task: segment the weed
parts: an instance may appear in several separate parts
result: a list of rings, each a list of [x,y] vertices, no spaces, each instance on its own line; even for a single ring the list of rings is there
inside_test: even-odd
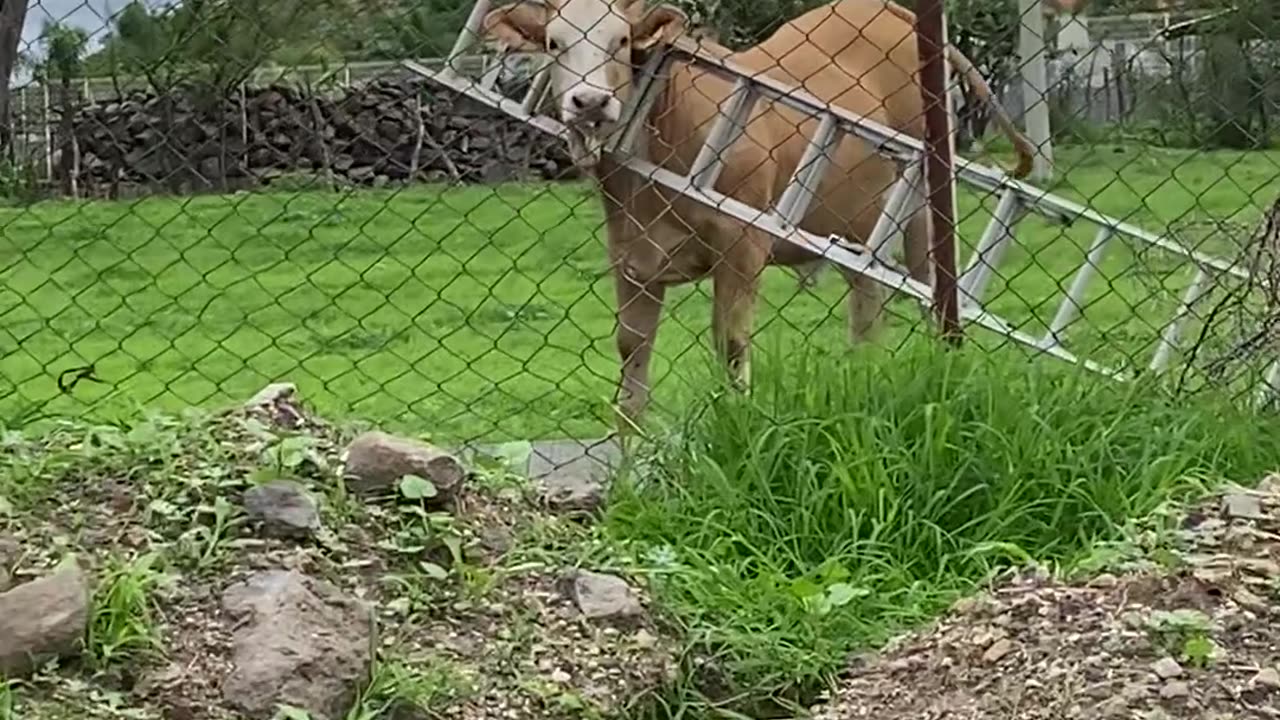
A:
[[[927,351],[881,356],[870,350],[851,362],[814,364],[809,356],[761,354],[751,396],[726,394],[707,401],[691,420],[652,442],[658,446],[639,473],[631,472],[615,481],[605,524],[611,538],[624,548],[702,653],[713,656],[735,683],[767,693],[812,684],[839,668],[848,654],[930,616],[1001,569],[1033,563],[1062,567],[1108,560],[1089,553],[1103,541],[1167,548],[1169,534],[1163,526],[1125,530],[1128,519],[1160,511],[1170,502],[1195,497],[1221,478],[1258,477],[1280,450],[1276,419],[1250,417],[1215,402],[1173,402],[1151,386],[1109,384],[1060,366],[1013,364],[982,353]],[[1124,544],[1111,548],[1121,560],[1134,554]]]
[[[0,678],[0,720],[17,720],[17,705],[18,701],[17,696],[17,681],[7,680]]]
[[[411,662],[391,661],[379,661],[373,671],[371,681],[344,720],[377,720],[394,713],[395,709],[406,710],[432,712],[473,692],[475,687],[471,677],[460,667],[445,659],[435,656],[414,658]]]
[[[103,576],[93,598],[91,618],[88,627],[86,643],[91,664],[99,669],[162,650],[159,633],[152,622],[152,610],[155,601],[154,593],[168,583],[169,577],[156,568],[159,558],[158,554],[148,553],[127,563],[112,555],[104,569]]]
[[[1218,656],[1217,647],[1210,637],[1214,627],[1211,619],[1200,611],[1189,609],[1181,609],[1172,611],[1154,611],[1146,620],[1146,627],[1154,645],[1166,654],[1176,656],[1184,662],[1197,667],[1204,667],[1212,663]]]

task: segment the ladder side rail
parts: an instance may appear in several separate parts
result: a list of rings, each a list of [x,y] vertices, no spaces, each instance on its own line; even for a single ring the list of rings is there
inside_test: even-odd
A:
[[[1248,273],[1235,264],[1190,248],[1166,237],[1156,235],[1130,223],[1103,214],[1082,204],[1050,193],[1026,182],[1012,178],[999,171],[959,158],[956,163],[956,177],[966,183],[988,191],[1007,187],[1017,191],[1027,209],[1050,219],[1065,221],[1084,220],[1099,227],[1111,227],[1116,233],[1180,256],[1184,258],[1243,280],[1248,278]]]
[[[1096,234],[1083,262],[1079,267],[1065,296],[1060,304],[1048,329],[1040,342],[1042,347],[1062,347],[1061,335],[1080,313],[1084,295],[1097,272],[1104,256],[1111,242],[1117,235],[1113,228],[1103,226]]]
[[[1183,324],[1193,305],[1198,302],[1208,291],[1209,272],[1201,266],[1197,271],[1191,284],[1184,292],[1174,316],[1162,333],[1160,343],[1149,364],[1149,370],[1159,373],[1166,369],[1175,347],[1180,343]]]
[[[628,158],[624,164],[639,174],[698,202],[766,232],[777,238],[806,248],[841,266],[865,276],[890,289],[910,295],[918,302],[926,305],[932,303],[932,288],[876,260],[867,252],[813,234],[783,223],[776,213],[765,213],[711,189],[694,188],[688,184],[687,177],[636,158]],[[1041,347],[1037,339],[1026,333],[1013,329],[1004,321],[981,309],[961,311],[961,319],[976,324],[1036,351],[1116,379],[1125,379],[1122,372],[1076,356],[1062,347]]]
[[[841,124],[844,131],[871,142],[881,154],[895,156],[903,159],[923,153],[925,148],[921,141],[909,135],[817,98],[807,91],[770,76],[750,70],[732,61],[698,54],[693,48],[691,41],[682,39],[672,44],[673,54],[686,61],[723,79],[733,82],[743,79],[752,84],[758,93],[766,99],[797,111],[806,116],[816,116],[823,113],[833,113]]]
[[[539,130],[560,139],[567,139],[567,128],[557,120],[547,115],[533,114],[524,111],[522,103],[481,88],[472,80],[446,72],[437,73],[414,61],[402,61],[402,65],[411,71],[429,78],[452,90],[466,95],[471,99],[508,114],[515,118],[527,123]]]
[[[1014,190],[1007,187],[1001,195],[991,221],[986,227],[982,236],[957,284],[962,304],[981,306],[989,282],[1003,259],[1005,251],[1014,239],[1014,229],[1024,213],[1022,202]]]
[[[748,80],[741,78],[736,81],[727,102],[727,107],[722,105],[703,144],[691,166],[689,174],[690,181],[694,186],[702,188],[713,187],[723,168],[725,153],[745,132],[746,124],[759,96]]]
[[[842,139],[836,118],[828,113],[824,113],[814,134],[776,205],[776,210],[787,224],[799,226],[807,214],[821,182],[830,166],[832,153]]]

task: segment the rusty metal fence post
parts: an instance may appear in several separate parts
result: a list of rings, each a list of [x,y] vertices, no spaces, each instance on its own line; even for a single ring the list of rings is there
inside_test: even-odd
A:
[[[934,268],[934,309],[943,338],[957,346],[963,337],[959,319],[956,274],[955,217],[950,119],[948,111],[946,84],[946,34],[944,0],[919,0],[916,30],[921,65],[920,78],[925,110],[926,136],[926,170],[929,210],[932,220],[932,260]]]

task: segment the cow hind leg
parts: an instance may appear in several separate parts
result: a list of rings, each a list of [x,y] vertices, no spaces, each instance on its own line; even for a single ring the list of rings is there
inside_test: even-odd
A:
[[[920,282],[932,289],[934,284],[932,256],[932,221],[925,195],[918,190],[908,201],[915,210],[908,219],[903,230],[903,254],[908,274],[911,278]],[[932,323],[933,316],[928,307],[921,304],[922,317],[926,323]]]
[[[847,302],[848,311],[848,336],[850,344],[857,344],[873,340],[880,324],[887,297],[881,285],[865,275],[846,269],[842,269],[849,287],[849,294]]]

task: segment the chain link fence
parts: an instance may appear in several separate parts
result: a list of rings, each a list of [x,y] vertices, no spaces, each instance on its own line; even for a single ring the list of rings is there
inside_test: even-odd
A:
[[[267,3],[242,0],[112,8],[80,0],[2,0],[6,28],[22,27],[0,51],[11,68],[0,178],[0,423],[87,413],[112,415],[241,401],[269,382],[290,381],[323,412],[460,440],[601,436],[616,427],[615,393],[651,389],[650,411],[678,415],[710,391],[722,363],[745,375],[749,346],[773,368],[801,348],[840,357],[864,342],[895,352],[937,337],[917,301],[880,287],[939,274],[925,255],[927,206],[893,235],[908,251],[884,261],[880,285],[762,230],[761,221],[714,211],[687,192],[646,184],[607,153],[590,167],[592,133],[621,125],[647,61],[678,36],[700,43],[699,56],[726,60],[898,132],[923,138],[916,39],[909,9],[873,0],[684,3],[680,14],[619,2],[571,0],[494,11],[485,40],[448,66],[506,109],[433,81],[473,9],[471,2]],[[956,233],[967,345],[1034,356],[1061,351],[1130,373],[1160,365],[1180,388],[1254,398],[1277,358],[1274,274],[1280,158],[1274,119],[1280,111],[1280,9],[1263,0],[1220,6],[956,0],[947,3],[949,38],[994,94],[954,73],[951,92],[958,164],[1012,169],[1022,140],[999,129],[1002,106],[1035,146],[1036,172],[1002,211],[1009,184],[956,183]],[[875,237],[899,166],[852,138],[826,145],[834,166],[821,187],[789,182],[823,120],[762,97],[743,136],[712,158],[703,148],[735,85],[678,59],[639,132],[638,157],[680,175],[714,164],[716,190],[760,211],[776,206],[791,186],[814,190],[794,225],[847,248]],[[531,97],[541,115],[573,127],[578,139],[566,144],[509,111]],[[500,60],[495,42],[517,51]]]

